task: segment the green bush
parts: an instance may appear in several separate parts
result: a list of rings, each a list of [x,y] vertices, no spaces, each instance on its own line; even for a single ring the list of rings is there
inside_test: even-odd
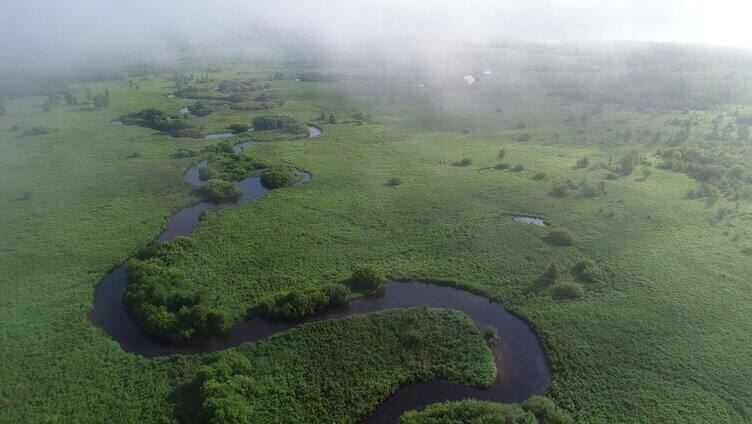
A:
[[[213,179],[220,179],[228,181],[237,181],[253,175],[255,172],[268,166],[265,162],[259,160],[248,154],[239,154],[232,152],[226,154],[224,149],[221,153],[215,154],[209,158],[207,165],[199,170],[199,176],[202,181]],[[226,146],[232,147],[231,143],[227,143]]]
[[[534,414],[540,424],[574,424],[574,419],[569,414],[558,406],[549,398],[541,396],[532,396],[521,405],[524,410]]]
[[[549,232],[544,238],[544,241],[551,245],[559,247],[564,247],[573,245],[573,240],[569,234],[563,231],[555,231],[557,230]]]
[[[497,345],[500,341],[500,337],[499,337],[497,329],[495,327],[488,325],[483,326],[479,327],[481,334],[486,342],[491,346]]]
[[[594,282],[598,273],[598,267],[593,261],[589,259],[585,259],[575,264],[572,269],[572,274],[579,280],[585,282]]]
[[[260,175],[262,185],[269,189],[273,189],[292,185],[298,181],[299,177],[297,171],[292,167],[284,165],[275,165],[263,169]]]
[[[47,134],[51,132],[51,129],[47,127],[41,126],[36,126],[36,127],[24,129],[22,132],[23,137],[24,136],[31,136],[42,135]]]
[[[144,126],[177,137],[184,137],[199,138],[203,136],[199,130],[193,127],[185,118],[180,116],[170,115],[154,108],[149,108],[141,111],[121,116],[119,121],[127,125],[135,125]]]
[[[462,167],[469,166],[471,163],[472,165],[472,160],[469,158],[464,158],[460,160],[453,163],[454,166],[458,166]]]
[[[367,264],[358,267],[354,269],[349,280],[349,286],[358,291],[371,292],[380,290],[387,281],[384,270],[374,265]]]
[[[584,297],[584,287],[580,283],[574,282],[566,282],[560,284],[556,286],[555,290],[556,296],[560,299],[580,299]]]
[[[506,404],[470,399],[458,401],[451,401],[433,404],[420,411],[408,411],[400,417],[399,424],[573,424],[574,420],[568,413],[559,407],[549,398],[538,396],[533,396],[521,404]]]
[[[202,294],[194,290],[191,283],[183,271],[175,267],[174,263],[193,246],[193,240],[187,237],[180,237],[171,242],[164,243],[156,242],[139,254],[139,259],[132,261],[128,266],[130,282],[127,287],[124,298],[129,309],[146,333],[159,338],[169,340],[184,340],[202,335],[218,333],[226,330],[228,325],[224,315],[206,300]]]
[[[206,198],[214,200],[224,200],[236,198],[242,194],[241,189],[236,186],[233,182],[220,179],[210,179],[203,182],[199,189],[200,193]]]
[[[510,164],[502,162],[501,163],[497,163],[494,168],[498,170],[504,170],[509,168],[510,166]]]
[[[193,115],[198,117],[202,117],[208,115],[213,112],[212,108],[206,104],[201,102],[197,102],[193,104],[188,106],[187,107],[188,111]]]
[[[534,180],[538,181],[542,180],[546,178],[546,173],[542,171],[537,171],[532,178]]]
[[[506,155],[506,150],[503,146],[499,151],[497,157],[499,160],[504,158]]]
[[[185,148],[181,148],[176,151],[176,152],[173,156],[173,157],[178,158],[183,158],[194,157],[198,155],[198,154],[199,153],[194,150]]]
[[[308,128],[294,117],[285,115],[266,115],[253,118],[252,122],[254,130],[279,130],[294,134],[303,134],[308,133]]]
[[[386,183],[386,187],[387,186],[391,187],[398,186],[401,184],[401,179],[396,177],[392,177],[394,178],[390,178]]]
[[[228,128],[228,130],[234,134],[242,133],[247,132],[250,128],[250,126],[246,124],[238,123],[232,123]]]
[[[297,319],[312,315],[333,306],[337,306],[345,304],[350,294],[349,289],[341,284],[335,283],[319,288],[315,288],[300,290],[295,290],[269,297],[262,301],[259,306],[261,313],[270,318],[286,320]]]
[[[569,195],[569,187],[565,184],[561,184],[556,186],[551,190],[551,194],[552,196],[561,198],[566,196]]]
[[[523,171],[525,169],[523,165],[521,164],[516,164],[512,169],[512,171],[519,172]]]
[[[586,156],[584,156],[577,161],[576,167],[579,168],[587,168],[590,164],[590,158]]]

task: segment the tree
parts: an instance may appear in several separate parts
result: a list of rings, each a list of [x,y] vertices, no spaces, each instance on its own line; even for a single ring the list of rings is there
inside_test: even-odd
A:
[[[50,112],[52,109],[52,104],[48,97],[42,105],[42,107],[43,111],[48,112]]]
[[[110,106],[110,102],[108,94],[98,93],[93,97],[93,102],[96,108],[106,108]]]
[[[319,118],[321,122],[326,122],[327,118],[326,112],[322,111]]]
[[[502,148],[500,148],[498,155],[498,159],[503,159],[506,155],[506,150],[503,146]]]
[[[336,124],[336,118],[334,114],[335,113],[330,113],[329,116],[328,120],[329,124]]]
[[[360,123],[367,120],[367,116],[365,112],[361,111],[358,111],[353,114],[353,118]]]
[[[65,100],[68,105],[74,105],[78,103],[78,100],[72,91],[66,91],[64,96]]]

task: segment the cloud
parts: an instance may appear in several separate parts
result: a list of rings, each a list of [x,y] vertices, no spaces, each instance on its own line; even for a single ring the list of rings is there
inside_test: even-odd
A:
[[[121,58],[168,59],[180,48],[191,48],[207,52],[251,55],[273,51],[275,40],[295,38],[334,50],[348,52],[385,42],[408,45],[469,40],[510,39],[541,42],[600,40],[635,40],[692,42],[752,47],[752,27],[744,21],[752,14],[752,5],[743,1],[671,0],[658,1],[650,0],[619,1],[609,0],[545,0],[517,1],[467,0],[459,1],[437,0],[325,0],[321,1],[295,0],[258,1],[222,0],[205,1],[85,0],[5,0],[0,17],[0,68],[18,68]]]

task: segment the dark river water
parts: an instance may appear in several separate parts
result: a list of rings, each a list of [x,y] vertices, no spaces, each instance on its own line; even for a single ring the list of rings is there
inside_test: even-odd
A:
[[[167,343],[156,340],[143,333],[135,319],[129,314],[123,298],[128,282],[126,265],[121,265],[108,274],[95,289],[94,306],[89,316],[91,322],[102,329],[126,351],[150,357],[180,354],[191,354],[221,350],[258,340],[304,322],[312,322],[380,311],[388,309],[425,306],[454,309],[464,312],[478,324],[494,326],[502,341],[493,349],[497,372],[497,379],[490,388],[484,389],[452,383],[444,380],[433,380],[405,386],[381,403],[376,410],[361,421],[365,423],[393,423],[407,410],[418,409],[435,402],[468,398],[484,399],[500,402],[518,402],[536,394],[544,394],[550,385],[551,375],[542,347],[536,335],[523,321],[506,311],[502,305],[466,291],[446,286],[419,282],[387,282],[382,296],[356,299],[344,307],[319,314],[297,322],[274,322],[261,317],[254,317],[237,324],[226,334],[181,343]],[[243,193],[237,201],[225,203],[201,202],[185,208],[169,217],[166,228],[157,238],[163,242],[181,235],[188,235],[196,228],[200,214],[206,210],[229,207],[261,198],[269,191],[261,185],[258,177],[251,177],[236,183]],[[207,162],[203,161],[187,169],[184,179],[195,186],[200,184],[199,171]],[[234,146],[237,153],[255,142],[245,142]],[[322,132],[309,126],[311,137],[317,136]],[[311,179],[309,174],[301,173],[303,183]]]

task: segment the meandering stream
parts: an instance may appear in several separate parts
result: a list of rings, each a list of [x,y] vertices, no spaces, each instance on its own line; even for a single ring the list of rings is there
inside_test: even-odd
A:
[[[261,317],[255,317],[237,324],[226,334],[180,343],[164,343],[146,335],[128,311],[123,298],[128,282],[126,265],[122,264],[108,274],[95,289],[93,311],[88,315],[91,322],[102,329],[126,351],[151,357],[178,354],[191,354],[226,349],[247,342],[258,340],[303,322],[310,322],[368,313],[389,309],[424,306],[455,309],[464,312],[479,324],[494,326],[502,341],[493,350],[498,376],[491,388],[481,389],[440,380],[427,381],[405,386],[381,403],[373,413],[363,419],[363,423],[394,423],[404,411],[418,409],[435,402],[468,398],[484,399],[500,402],[519,402],[532,395],[545,393],[550,385],[550,371],[541,345],[534,332],[522,321],[505,310],[503,306],[484,297],[451,287],[427,283],[389,281],[381,297],[355,299],[345,307],[319,314],[296,323],[273,322]],[[182,209],[169,217],[166,228],[157,238],[161,241],[167,241],[181,235],[188,235],[196,228],[202,212],[211,209],[224,208],[253,201],[264,196],[269,191],[261,185],[259,177],[250,177],[236,183],[242,191],[242,196],[233,203],[216,203],[204,201]],[[183,179],[195,186],[200,185],[199,170],[208,163],[204,160],[188,169]],[[246,142],[235,145],[235,151],[239,152],[255,142]],[[309,126],[310,138],[321,134],[320,130]],[[302,173],[303,182],[310,180],[310,175]]]

